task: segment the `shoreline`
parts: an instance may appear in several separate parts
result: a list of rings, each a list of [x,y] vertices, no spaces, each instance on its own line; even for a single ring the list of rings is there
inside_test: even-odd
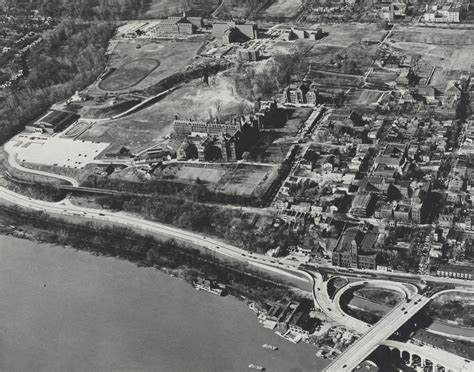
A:
[[[315,357],[316,350],[313,346],[302,343],[295,345],[280,338],[272,331],[256,325],[256,317],[244,302],[233,296],[226,299],[197,291],[186,283],[173,279],[161,271],[140,268],[125,261],[107,257],[95,257],[82,251],[76,251],[55,245],[41,244],[5,235],[2,246],[3,262],[1,294],[7,302],[1,314],[5,325],[2,335],[3,349],[9,353],[0,360],[1,369],[10,370],[15,366],[24,370],[52,371],[69,370],[156,370],[157,364],[162,370],[229,371],[245,371],[249,362],[265,366],[269,371],[288,370],[310,371],[321,370],[328,362]],[[279,351],[274,353],[261,348],[266,343],[279,346]],[[97,345],[106,342],[107,349],[97,354]],[[187,357],[182,357],[182,350],[188,350]],[[20,305],[22,310],[15,314]],[[48,339],[47,343],[38,341]],[[208,357],[215,352],[215,357]]]
[[[172,269],[162,266],[156,265],[150,266],[138,261],[133,261],[123,256],[117,256],[79,249],[71,245],[63,245],[39,238],[35,233],[27,233],[20,227],[11,225],[7,226],[0,221],[0,241],[2,236],[29,241],[33,243],[60,248],[71,249],[77,252],[82,252],[100,257],[116,259],[133,265],[138,268],[144,268],[156,270],[163,274],[167,275],[168,277],[178,279],[184,282],[190,287],[195,289],[193,282],[186,277],[187,270],[192,270],[192,268]],[[226,297],[231,300],[234,300],[245,303],[248,312],[255,315],[256,319],[262,330],[265,329],[263,322],[259,318],[259,313],[252,310],[250,306],[254,301],[242,295],[238,296],[230,293],[225,294],[217,297]],[[314,356],[321,360],[325,360],[316,354],[317,352],[324,349],[322,347],[306,341],[302,339],[303,342],[294,342],[282,336],[277,327],[271,331],[281,337],[287,342],[291,342],[296,345],[299,343],[310,345],[314,350]],[[293,288],[291,291],[294,295],[288,297],[292,300],[303,298],[299,296],[294,296],[298,291],[302,292],[304,291]],[[274,300],[267,300],[263,299],[262,302],[274,302]],[[206,295],[216,296],[206,292]]]

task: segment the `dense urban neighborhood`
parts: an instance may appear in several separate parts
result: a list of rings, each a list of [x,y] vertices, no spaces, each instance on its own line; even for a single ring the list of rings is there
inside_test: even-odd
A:
[[[310,0],[191,0],[178,2],[167,0],[94,0],[82,1],[0,0],[0,233],[117,257],[185,279],[204,295],[231,296],[244,300],[262,325],[290,343],[307,342],[315,347],[310,358],[321,360],[321,371],[377,371],[474,372],[474,120],[471,113],[474,96],[474,6],[470,1]],[[241,370],[267,368],[258,360],[243,361]],[[277,355],[277,347],[266,343],[263,347]]]

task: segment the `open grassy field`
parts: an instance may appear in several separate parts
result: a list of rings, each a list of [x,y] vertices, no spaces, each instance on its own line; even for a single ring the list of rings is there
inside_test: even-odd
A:
[[[290,1],[286,0],[277,0],[261,14],[264,16],[277,17],[291,17],[295,15],[303,2],[302,0],[294,0]]]
[[[137,41],[119,41],[116,46],[110,58],[108,68],[118,69],[108,76],[99,84],[98,88],[110,91],[126,92],[130,90],[137,91],[143,90],[157,84],[163,79],[176,73],[184,71],[185,67],[191,63],[193,58],[206,38],[201,36],[186,40],[176,40],[154,41],[149,40]],[[140,48],[136,49],[139,44]]]
[[[387,31],[377,29],[377,25],[373,24],[360,24],[350,23],[348,24],[320,25],[324,33],[328,33],[328,36],[318,41],[318,44],[323,45],[334,46],[344,48],[348,47],[352,44],[364,41],[381,42]]]
[[[186,162],[181,162],[176,164],[172,164],[165,168],[159,176],[163,176],[178,182],[193,182],[198,180],[206,185],[211,190],[226,194],[232,194],[248,196],[265,189],[271,181],[276,167],[246,164],[222,165],[217,163],[209,164]]]
[[[424,70],[428,70],[432,67],[436,68],[430,84],[443,92],[448,80],[455,79],[459,79],[461,72],[472,72],[474,67],[473,59],[474,51],[474,37],[472,30],[450,29],[440,29],[417,27],[397,27],[390,37],[389,42],[390,46],[395,49],[409,55],[421,55],[418,65]]]
[[[316,83],[317,85],[340,88],[353,87],[359,86],[362,81],[362,76],[358,76],[346,74],[329,72],[319,71],[312,71],[308,74],[308,78]]]
[[[225,169],[215,169],[212,167],[195,167],[186,165],[186,166],[179,167],[175,174],[176,178],[193,181],[199,180],[203,182],[215,184],[219,182],[225,173]]]
[[[149,8],[146,14],[148,17],[155,18],[162,18],[166,17],[170,15],[177,14],[181,12],[183,3],[175,0],[152,0]],[[193,15],[206,16],[217,6],[219,0],[202,0],[198,1],[187,2],[191,5],[186,10],[189,14]]]
[[[471,30],[431,28],[411,26],[409,27],[404,27],[397,27],[390,37],[391,40],[403,42],[408,42],[439,45],[446,45],[450,46],[455,45],[474,45],[474,34]]]
[[[351,92],[348,102],[348,103],[352,105],[367,106],[369,105],[377,102],[383,94],[383,92],[374,90],[356,90],[353,92]]]
[[[273,168],[269,167],[239,164],[235,167],[231,167],[220,180],[217,186],[217,191],[227,194],[246,195],[252,195],[259,184],[266,181]]]
[[[171,134],[173,130],[172,125],[176,115],[182,118],[187,118],[207,120],[211,117],[220,116],[223,121],[229,115],[236,114],[241,105],[248,106],[252,104],[238,96],[229,80],[219,75],[211,77],[209,87],[197,79],[176,90],[156,103],[135,113],[119,119],[98,122],[83,134],[79,139],[123,144],[130,147],[132,151],[139,151],[163,140],[164,136]]]
[[[141,59],[124,64],[117,70],[107,76],[104,80],[100,82],[99,87],[104,90],[111,91],[123,90],[125,89],[134,87],[143,80],[155,69],[160,65],[160,61],[153,59]]]

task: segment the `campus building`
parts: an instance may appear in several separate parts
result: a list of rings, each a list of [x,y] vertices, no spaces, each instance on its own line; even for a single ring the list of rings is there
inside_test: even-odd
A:
[[[369,231],[365,232],[356,227],[346,229],[340,237],[332,254],[332,263],[337,266],[361,269],[376,269],[377,265],[377,253],[372,250],[376,242],[378,234],[374,231]]]
[[[223,44],[240,43],[255,39],[258,37],[258,26],[254,23],[237,23],[232,21],[223,23],[218,22],[213,24],[212,35],[217,38],[222,39]]]
[[[303,104],[316,105],[318,98],[318,90],[314,84],[303,83],[298,85],[296,84],[292,84],[287,87],[285,91],[285,97],[287,103],[296,105]]]
[[[81,117],[77,114],[64,111],[51,110],[45,115],[39,119],[32,123],[25,126],[26,129],[33,132],[42,133],[47,133],[51,134],[56,133],[62,130],[76,122]]]
[[[202,19],[198,17],[187,17],[185,13],[181,16],[175,16],[169,17],[161,22],[159,28],[161,33],[172,34],[176,34],[191,35],[195,33],[199,27],[202,27]]]
[[[424,19],[426,22],[447,23],[456,23],[460,22],[460,8],[453,5],[440,6],[434,5],[424,14]]]

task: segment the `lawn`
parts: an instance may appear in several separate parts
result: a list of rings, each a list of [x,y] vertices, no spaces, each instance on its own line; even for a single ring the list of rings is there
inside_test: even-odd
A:
[[[252,195],[260,184],[267,181],[273,169],[272,167],[263,166],[245,165],[240,164],[235,167],[229,168],[218,184],[216,190],[225,194],[248,195]]]
[[[198,180],[202,182],[217,184],[225,173],[225,169],[216,169],[212,167],[203,167],[188,165],[183,166],[178,166],[175,175],[176,178],[187,180],[194,181]]]
[[[355,91],[351,93],[351,95],[349,99],[349,104],[363,106],[368,106],[368,105],[376,103],[381,96],[382,96],[383,92],[379,91],[371,90],[355,90]]]
[[[179,2],[175,0],[152,0],[149,9],[146,14],[151,17],[162,18],[175,14],[179,14],[182,10],[183,2]],[[218,0],[203,0],[199,1],[186,2],[191,5],[185,10],[191,15],[206,16],[218,5]]]
[[[100,82],[98,86],[99,90],[113,90],[122,92],[133,91],[141,91],[156,85],[164,79],[176,73],[184,71],[186,67],[192,63],[194,57],[202,44],[205,42],[206,38],[202,36],[196,36],[191,39],[185,40],[168,40],[156,41],[150,40],[130,41],[118,41],[109,60],[108,69],[116,68],[117,70],[106,77],[104,81]],[[136,47],[140,44],[140,48]]]
[[[263,13],[263,15],[274,17],[291,17],[295,15],[303,2],[302,0],[290,0],[292,1],[284,0],[277,0],[269,7]]]
[[[101,89],[109,91],[115,91],[122,90],[134,87],[143,80],[155,69],[160,65],[160,61],[153,59],[143,59],[137,60],[125,64],[115,71],[107,76],[99,85]]]
[[[393,48],[409,55],[417,54],[421,56],[417,64],[429,71],[432,66],[436,68],[430,84],[441,91],[444,91],[448,80],[457,80],[463,71],[471,72],[472,64],[472,58],[474,51],[474,37],[472,31],[457,29],[438,29],[418,27],[405,27],[403,28],[397,28],[390,37],[389,43]]]

